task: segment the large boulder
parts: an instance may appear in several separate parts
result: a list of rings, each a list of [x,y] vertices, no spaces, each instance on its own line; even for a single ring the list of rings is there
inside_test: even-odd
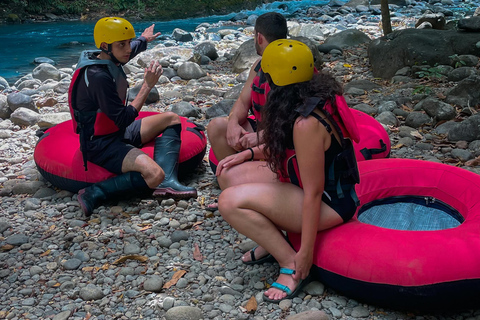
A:
[[[337,46],[341,48],[353,47],[365,43],[370,43],[371,41],[370,37],[361,31],[354,29],[348,29],[337,33],[330,36],[325,40],[324,44]]]
[[[480,56],[480,48],[476,45],[480,38],[480,33],[472,32],[459,32],[454,30],[416,29],[404,29],[395,31],[387,35],[374,40],[370,44],[368,50],[368,54],[372,68],[373,76],[378,78],[389,79],[395,75],[396,71],[406,66],[410,66],[427,64],[432,66],[439,65],[449,65],[453,62],[450,56],[468,54]]]
[[[261,57],[257,54],[255,47],[254,40],[253,38],[242,43],[236,51],[234,56],[232,59],[232,72],[239,73],[250,68],[256,60]]]
[[[194,53],[198,53],[205,56],[209,57],[211,60],[215,60],[218,58],[218,54],[215,45],[212,41],[207,41],[197,44],[194,48]]]
[[[480,76],[471,76],[461,81],[447,93],[446,102],[451,104],[458,105],[462,107],[469,107],[476,106],[480,104]]]

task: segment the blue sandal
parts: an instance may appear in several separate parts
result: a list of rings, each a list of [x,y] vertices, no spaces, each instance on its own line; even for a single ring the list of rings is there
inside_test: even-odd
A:
[[[296,288],[293,292],[290,288],[282,284],[275,282],[270,286],[273,287],[285,292],[288,295],[284,297],[285,298],[275,300],[271,299],[264,295],[262,300],[272,303],[278,303],[283,300],[288,299],[292,299],[297,296],[304,286],[310,282],[310,276],[309,276],[305,279],[301,280],[298,284]],[[295,274],[295,270],[287,268],[280,268],[280,274],[284,274],[291,275]]]

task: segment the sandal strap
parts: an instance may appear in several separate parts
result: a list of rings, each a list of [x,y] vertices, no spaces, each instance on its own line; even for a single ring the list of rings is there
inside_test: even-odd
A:
[[[257,260],[255,256],[255,250],[259,247],[257,246],[256,246],[250,250],[251,262],[252,260],[252,262]]]
[[[280,268],[279,274],[280,272],[280,274],[284,274],[291,275],[296,274],[296,271],[292,269],[286,268]]]
[[[287,295],[290,295],[292,292],[290,288],[282,284],[275,282],[273,283],[272,283],[271,287],[273,287],[283,291],[287,293]]]

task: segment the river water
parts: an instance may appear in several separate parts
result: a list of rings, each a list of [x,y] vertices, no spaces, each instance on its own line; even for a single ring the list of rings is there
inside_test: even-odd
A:
[[[46,57],[55,61],[57,67],[69,67],[77,61],[80,52],[87,49],[94,49],[93,29],[96,21],[62,21],[60,22],[46,22],[15,25],[0,25],[0,76],[4,78],[10,83],[30,72],[36,67],[33,62],[36,57]],[[175,28],[180,28],[187,31],[194,31],[198,25],[205,22],[212,23],[230,20],[236,13],[222,16],[214,16],[167,21],[150,21],[132,22],[138,36],[147,27],[155,22],[155,32],[160,31],[164,35],[170,35]],[[287,17],[298,10],[314,6],[326,5],[327,1],[311,1],[293,1],[275,2],[261,6],[254,10],[242,11],[243,13],[259,15],[269,11],[278,11]]]

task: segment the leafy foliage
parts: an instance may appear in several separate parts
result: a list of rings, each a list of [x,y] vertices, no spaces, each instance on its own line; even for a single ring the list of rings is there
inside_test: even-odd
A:
[[[27,18],[31,15],[39,15],[47,13],[53,13],[57,15],[73,14],[80,15],[94,15],[99,12],[103,15],[113,15],[113,14],[137,18],[155,18],[161,20],[180,19],[197,16],[206,16],[220,14],[226,14],[241,9],[252,9],[266,1],[259,0],[132,0],[42,0],[0,0],[0,18],[4,18],[12,13],[18,15],[23,19]]]

